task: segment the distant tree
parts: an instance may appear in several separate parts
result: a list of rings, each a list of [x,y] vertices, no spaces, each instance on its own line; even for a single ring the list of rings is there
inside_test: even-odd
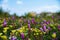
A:
[[[12,15],[17,18],[18,18],[18,15],[15,13]]]
[[[9,12],[4,12],[4,16],[7,17],[11,16],[10,15]]]
[[[4,9],[0,8],[0,17],[2,15],[4,11],[2,10]]]
[[[56,15],[60,16],[60,11],[55,13],[57,14]]]
[[[46,17],[48,13],[49,12],[42,12],[40,15],[40,17]]]

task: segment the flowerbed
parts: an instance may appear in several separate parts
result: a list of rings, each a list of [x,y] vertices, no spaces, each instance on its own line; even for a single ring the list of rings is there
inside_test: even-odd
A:
[[[18,19],[14,17],[10,18],[1,18],[0,21],[0,40],[60,40],[60,24],[57,22],[59,22],[58,19],[50,16],[50,17],[40,19],[37,17],[36,19],[35,17],[31,18],[20,18]]]

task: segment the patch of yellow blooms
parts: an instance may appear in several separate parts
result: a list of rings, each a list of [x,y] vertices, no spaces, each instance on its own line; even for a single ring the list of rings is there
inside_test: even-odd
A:
[[[6,33],[9,28],[10,27],[5,27],[3,30],[4,33]]]
[[[4,33],[0,33],[0,37],[2,34]]]
[[[4,40],[7,40],[7,36],[5,35],[4,35],[0,37]]]
[[[7,36],[5,35],[2,34],[4,33],[0,33],[0,37],[4,40],[7,40]]]
[[[22,27],[18,30],[17,31],[21,33],[27,31],[29,29],[25,26],[24,28],[24,26]]]
[[[36,28],[30,28],[32,29],[30,30],[35,32],[34,35],[37,35],[42,34],[41,30],[40,30]]]
[[[16,31],[17,30],[12,30],[12,33],[15,33]]]
[[[52,38],[56,38],[56,33],[53,33],[52,36]]]

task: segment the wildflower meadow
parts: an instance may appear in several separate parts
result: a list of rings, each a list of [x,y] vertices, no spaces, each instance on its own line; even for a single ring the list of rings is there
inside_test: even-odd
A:
[[[5,12],[1,10],[0,11],[0,40],[60,40],[60,12],[53,13],[49,12],[43,12],[39,14],[34,13],[36,12],[32,12],[26,13],[27,14],[20,16],[15,15],[17,14],[11,15],[8,13],[10,12]]]

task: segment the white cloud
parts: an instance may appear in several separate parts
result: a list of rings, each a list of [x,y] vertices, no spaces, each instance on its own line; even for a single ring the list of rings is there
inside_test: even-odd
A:
[[[45,6],[44,9],[48,11],[54,12],[58,10],[59,10],[59,6],[55,5],[50,5],[52,6]]]
[[[19,4],[23,4],[23,2],[19,0],[17,0],[17,2],[15,3]]]
[[[26,11],[26,12],[29,11],[34,11],[38,13],[45,11],[48,12],[57,12],[55,11],[59,10],[59,6],[55,5],[44,5],[46,6],[37,7],[29,9],[29,7]]]
[[[50,9],[58,9],[59,7],[55,5],[51,6],[46,6],[43,8]]]
[[[36,11],[41,11],[39,12],[43,11],[47,11],[54,12],[58,10],[59,10],[59,6],[55,5],[52,5],[48,6],[50,5],[46,6],[48,5],[45,6],[36,8]]]
[[[8,7],[8,0],[3,0],[1,5],[0,5],[3,9],[7,9]]]

